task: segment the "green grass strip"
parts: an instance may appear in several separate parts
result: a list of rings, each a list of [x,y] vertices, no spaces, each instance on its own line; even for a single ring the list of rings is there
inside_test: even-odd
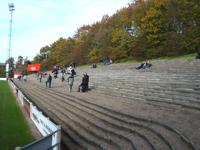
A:
[[[17,103],[16,99],[11,90],[7,82],[8,81],[0,81],[0,150],[13,150],[18,146],[22,146],[27,144],[33,141],[34,139],[34,137],[33,137],[26,121],[22,113],[18,104]]]

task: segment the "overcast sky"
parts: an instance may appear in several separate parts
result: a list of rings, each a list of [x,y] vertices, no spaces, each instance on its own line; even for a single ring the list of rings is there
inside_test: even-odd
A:
[[[50,44],[57,40],[61,37],[65,38],[72,37],[75,33],[77,29],[83,25],[91,24],[97,21],[100,21],[103,15],[107,14],[110,16],[118,10],[122,8],[127,6],[133,0],[0,0],[0,62],[4,62],[8,57],[9,25],[10,17],[10,13],[8,7],[8,3],[14,3],[15,7],[15,11],[13,13],[12,40],[11,53],[11,57],[14,57],[16,61],[19,55],[25,58],[26,57],[31,60],[33,59],[42,47]]]

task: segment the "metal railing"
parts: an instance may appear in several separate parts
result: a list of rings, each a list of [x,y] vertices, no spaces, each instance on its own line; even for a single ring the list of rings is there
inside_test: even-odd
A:
[[[61,126],[59,126],[58,130],[40,139],[22,147],[18,147],[14,150],[60,150],[61,142]]]

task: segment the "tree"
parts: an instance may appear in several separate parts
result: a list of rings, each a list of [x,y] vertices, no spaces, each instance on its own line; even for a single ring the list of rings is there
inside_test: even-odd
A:
[[[9,64],[9,73],[8,71],[9,77],[13,77],[14,75],[14,71],[13,73],[14,69],[14,59],[15,58],[11,57],[7,60],[6,59],[6,64]]]
[[[5,65],[4,64],[0,64],[0,77],[6,77]]]
[[[16,64],[18,64],[22,65],[24,60],[23,61],[23,57],[22,56],[18,56],[18,60],[17,60]]]
[[[187,50],[186,53],[197,52],[195,51],[200,51],[200,11],[200,1],[198,0],[177,0],[176,2],[178,13],[177,11],[177,16],[179,19],[179,23],[181,34],[181,47],[186,50]]]
[[[100,58],[99,57],[99,51],[95,48],[93,48],[90,52],[88,56],[89,60],[89,62],[94,63],[95,63],[99,62]]]
[[[66,55],[67,55],[67,39],[61,38],[59,39],[52,44],[50,49],[51,49],[49,56],[49,63],[52,65],[50,66],[57,65],[62,65]]]
[[[104,57],[109,57],[116,61],[125,58],[144,59],[163,56],[172,56],[195,52],[200,50],[200,0],[137,0],[128,5],[128,6],[121,9],[111,16],[104,15],[101,20],[91,25],[84,25],[77,29],[76,33],[73,37],[65,39],[61,38],[51,44],[40,49],[40,53],[34,59],[34,61],[40,62],[44,68],[50,68],[54,65],[59,65],[63,66],[75,61],[78,64],[84,64],[94,62]],[[47,51],[49,55],[46,57]]]
[[[167,9],[166,6],[167,1],[165,0],[154,0],[152,6],[147,10],[146,14],[141,20],[141,30],[143,31],[143,35],[147,41],[147,45],[148,44],[150,48],[154,48],[158,46],[162,43],[164,39],[163,38],[163,34],[166,32],[165,27],[165,14]]]

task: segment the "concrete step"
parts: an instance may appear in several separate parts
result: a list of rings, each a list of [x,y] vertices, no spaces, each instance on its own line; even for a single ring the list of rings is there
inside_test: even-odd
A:
[[[55,98],[51,96],[48,96],[48,98],[43,98],[43,94],[39,94],[42,92],[40,92],[41,90],[36,88],[35,90],[39,91],[37,93],[33,92],[33,86],[31,90],[32,91],[31,95],[35,95],[33,96],[35,97],[40,95],[40,98],[38,96],[38,99],[43,99],[41,100],[40,100],[43,104],[44,105],[48,105],[49,100],[53,101],[50,103],[52,106],[48,108],[51,109],[49,108],[54,108],[55,114],[57,114],[59,117],[61,114],[58,115],[59,114],[57,113],[62,111],[56,110],[55,110],[54,106],[60,107],[62,106],[55,105],[57,104],[53,105],[53,102],[57,102],[59,101],[59,97]],[[115,112],[111,111],[112,113],[110,113],[109,110],[107,110],[109,115],[107,116],[110,116],[112,114],[112,117],[114,114],[115,118],[116,118],[116,117],[121,119],[124,118],[124,119],[127,118],[127,120],[126,121],[124,120],[126,123],[129,120],[131,119],[127,116],[125,117],[122,113],[121,116]],[[185,148],[185,145],[181,142],[182,141],[176,141],[176,140],[178,140],[179,139],[174,139],[175,138],[174,135],[175,133],[173,133],[173,137],[170,138],[173,138],[173,142],[174,141],[177,143],[181,143],[180,145],[178,144],[179,146],[176,144],[175,147],[177,146],[178,147],[180,146],[183,145],[184,145]],[[98,112],[104,112],[104,114],[106,110],[103,108],[101,107],[97,107],[93,110],[100,109],[104,109]],[[76,124],[73,124],[72,127],[74,127],[73,130],[75,128],[75,132],[76,131],[81,129],[75,127],[74,126],[76,126]],[[106,149],[109,148],[104,145],[102,147]],[[165,127],[163,130],[165,129],[166,131],[162,133],[166,133],[167,131]],[[170,140],[169,136],[171,133],[168,133],[168,137]],[[63,104],[64,100],[64,98],[62,103],[59,104]],[[124,124],[125,123],[121,122],[120,124]],[[63,118],[67,116],[63,115]],[[68,120],[72,122],[74,121],[72,120]],[[71,118],[75,118],[73,117],[71,116]],[[89,129],[92,127],[88,127]],[[63,121],[66,120],[65,118]],[[46,102],[46,103],[44,102],[45,100]],[[65,115],[70,115],[68,114],[67,114]],[[139,120],[138,124],[139,122],[141,123]],[[94,136],[93,139],[95,139]],[[113,118],[112,121],[113,123]],[[49,93],[48,91],[47,93]],[[77,111],[76,109],[75,111]],[[149,121],[148,123],[150,123]],[[141,124],[139,125],[141,126]],[[122,125],[124,126],[126,125]],[[140,128],[139,130],[141,130]],[[81,140],[80,138],[79,140]],[[161,147],[163,147],[162,145]],[[133,122],[132,123],[133,125]],[[112,127],[113,129],[113,126]],[[162,127],[163,129],[163,126]]]

